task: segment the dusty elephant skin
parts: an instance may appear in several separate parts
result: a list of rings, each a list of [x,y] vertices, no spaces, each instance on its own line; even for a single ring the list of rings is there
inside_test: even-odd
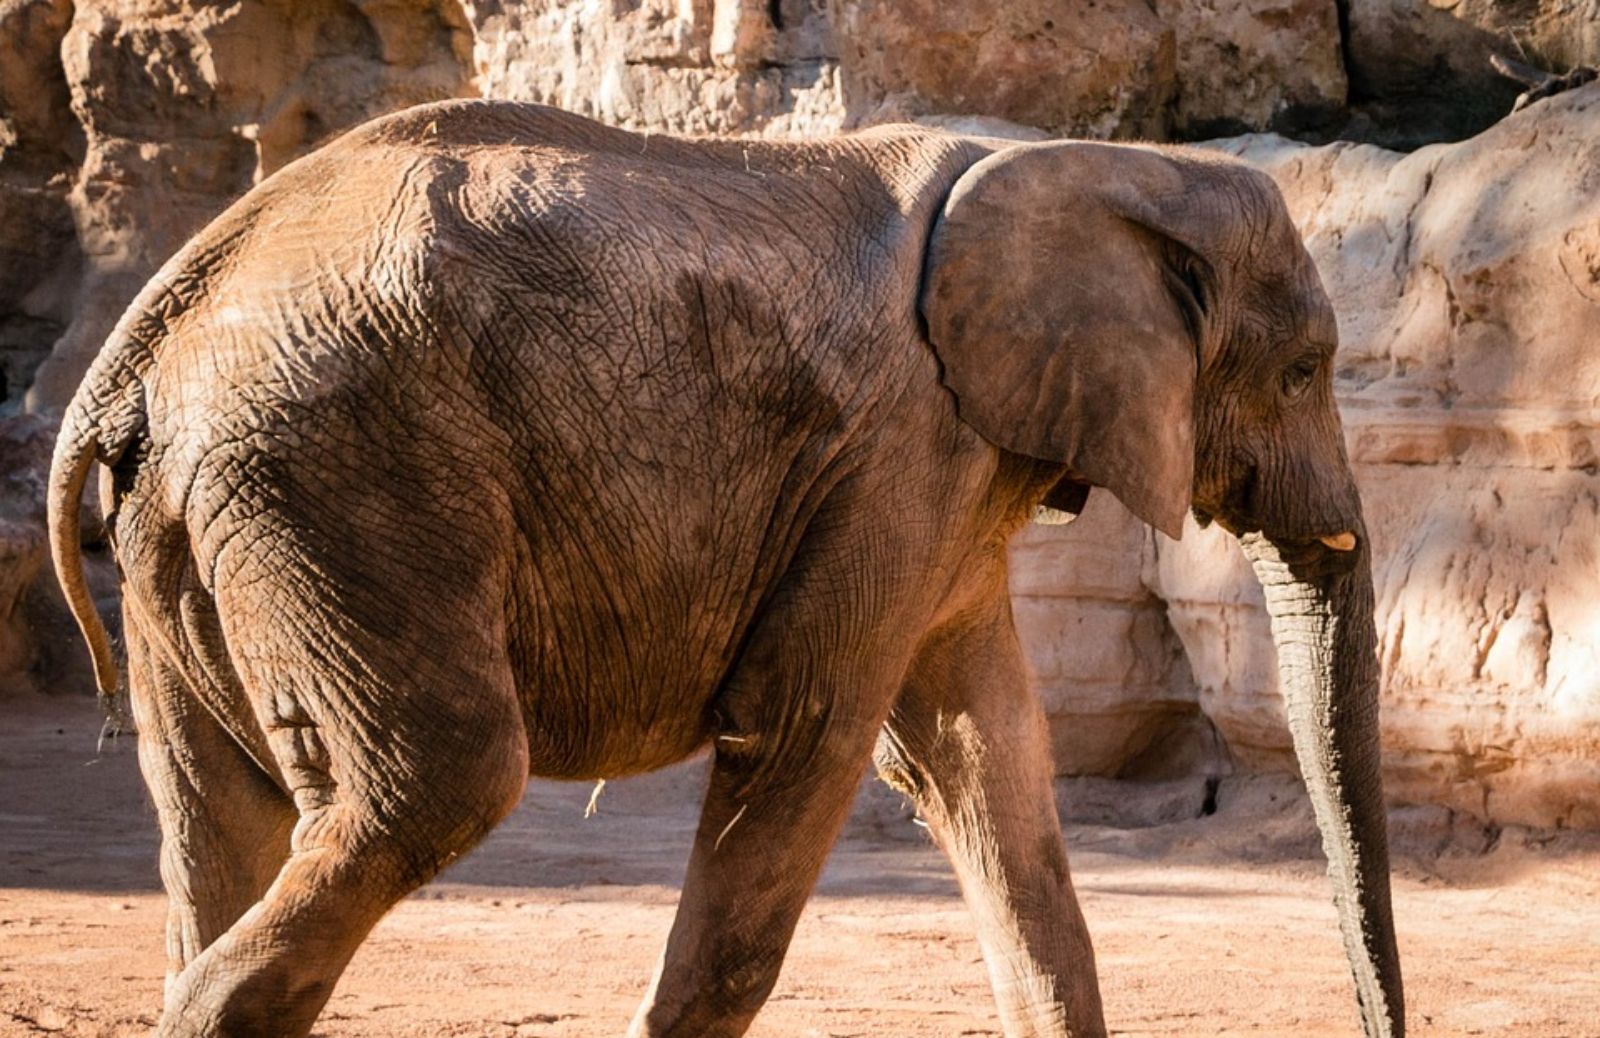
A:
[[[691,141],[628,134],[539,106],[455,101],[382,119],[287,167],[235,205],[168,263],[120,323],[66,412],[51,479],[51,551],[107,689],[117,676],[80,573],[76,506],[95,460],[119,562],[140,758],[162,825],[170,961],[160,1035],[306,1034],[363,936],[394,903],[471,847],[515,805],[528,775],[606,778],[658,768],[712,744],[716,760],[676,921],[632,1036],[741,1035],[772,988],[795,923],[867,763],[917,800],[967,894],[1008,1035],[1105,1035],[1090,942],[1072,891],[1052,794],[1044,719],[1027,683],[1006,595],[1005,542],[1041,505],[1074,509],[1092,483],[1171,533],[1189,508],[1248,538],[1272,603],[1298,746],[1321,824],[1367,1034],[1404,1033],[1378,776],[1371,587],[1362,519],[1332,398],[1333,314],[1272,182],[1229,160],[1172,150],[1064,142],[1013,146],[901,127],[805,145]]]

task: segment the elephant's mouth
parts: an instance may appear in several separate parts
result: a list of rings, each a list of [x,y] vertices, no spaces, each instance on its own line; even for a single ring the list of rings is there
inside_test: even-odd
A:
[[[1197,523],[1204,529],[1214,522],[1236,537],[1262,532],[1267,524],[1262,521],[1257,503],[1259,487],[1259,472],[1255,465],[1236,460],[1230,473],[1223,479],[1211,483],[1211,492],[1203,495],[1197,491],[1192,510]]]
[[[1306,539],[1275,538],[1268,534],[1264,535],[1277,547],[1278,555],[1297,579],[1316,582],[1353,572],[1362,553],[1356,550],[1362,539],[1356,532],[1345,530],[1335,534]]]
[[[1202,529],[1214,523],[1236,537],[1264,537],[1277,547],[1279,557],[1289,566],[1294,576],[1310,581],[1352,573],[1364,546],[1365,536],[1356,529],[1334,523],[1335,529],[1313,533],[1280,531],[1259,520],[1239,520],[1238,513],[1212,512],[1201,505],[1194,505],[1194,517]]]
[[[1221,493],[1194,496],[1194,518],[1204,528],[1214,523],[1236,537],[1261,536],[1274,544],[1283,560],[1301,577],[1337,576],[1352,572],[1365,540],[1365,530],[1357,518],[1346,518],[1350,511],[1335,501],[1316,501],[1308,494],[1271,494],[1260,468],[1239,458]]]

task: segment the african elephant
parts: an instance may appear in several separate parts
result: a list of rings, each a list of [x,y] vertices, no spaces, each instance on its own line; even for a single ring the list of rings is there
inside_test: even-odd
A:
[[[1200,151],[1073,142],[1016,145],[901,126],[800,144],[635,136],[538,105],[452,101],[378,119],[275,174],[229,209],[167,264],[123,317],[65,414],[49,490],[55,563],[108,690],[118,674],[81,577],[77,504],[94,462],[122,579],[130,682],[144,773],[160,816],[170,963],[160,1035],[305,1035],[363,936],[392,905],[472,846],[516,805],[529,775],[589,780],[654,770],[712,746],[712,773],[677,917],[631,1036],[741,1035],[773,986],[796,921],[868,762],[918,805],[960,877],[1009,1036],[1105,1035],[1093,957],[1061,844],[1042,709],[1029,690],[1007,599],[1006,541],[1042,506],[1071,512],[1096,485],[1173,537],[1190,509],[1240,535],[1268,592],[1295,741],[1321,827],[1367,1035],[1403,1034],[1402,990],[1391,920],[1377,736],[1375,637],[1366,535],[1332,394],[1335,317],[1277,191],[1262,174]]]

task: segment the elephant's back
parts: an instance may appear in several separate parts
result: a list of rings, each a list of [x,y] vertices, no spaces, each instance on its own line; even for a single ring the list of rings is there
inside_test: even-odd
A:
[[[459,352],[473,353],[466,375],[495,386],[564,344],[581,348],[583,365],[618,363],[617,378],[676,397],[685,392],[683,360],[757,365],[805,343],[852,353],[838,362],[865,370],[882,364],[881,340],[919,336],[915,304],[925,233],[942,192],[972,158],[962,141],[912,129],[818,142],[703,141],[629,133],[542,105],[457,100],[422,106],[370,122],[275,173],[201,232],[156,278],[170,286],[157,358],[170,384],[222,393],[241,389],[315,405],[329,391],[396,380],[460,377]],[[719,315],[763,356],[713,357],[707,321]],[[672,347],[665,351],[634,350],[631,360],[607,356],[602,343],[620,338]],[[784,367],[781,379],[806,383],[805,374]],[[444,341],[475,333],[473,343]]]

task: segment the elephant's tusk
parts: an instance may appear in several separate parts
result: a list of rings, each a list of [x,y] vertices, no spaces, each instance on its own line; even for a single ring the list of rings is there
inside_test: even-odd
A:
[[[1355,534],[1349,531],[1345,531],[1337,534],[1322,536],[1317,539],[1327,547],[1336,551],[1343,552],[1353,551],[1357,542]]]

